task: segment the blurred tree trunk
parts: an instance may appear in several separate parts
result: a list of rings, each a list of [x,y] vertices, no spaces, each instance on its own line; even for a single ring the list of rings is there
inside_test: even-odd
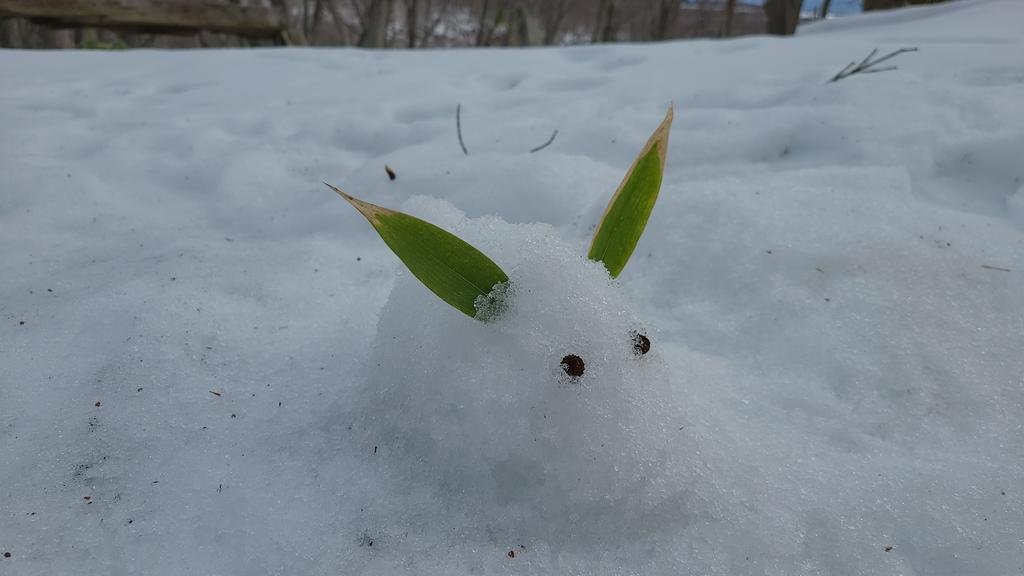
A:
[[[530,11],[539,17],[541,29],[541,37],[543,45],[551,45],[556,43],[563,23],[569,11],[571,0],[533,0],[530,5]]]
[[[382,47],[386,47],[394,45],[394,38],[388,36],[388,31],[395,16],[395,0],[387,0],[385,4],[386,8],[383,25],[381,28],[383,41]]]
[[[310,45],[316,44],[316,39],[317,31],[321,22],[324,8],[323,4],[323,0],[303,0],[302,11],[302,31],[306,41]]]
[[[493,21],[489,24],[486,45],[493,45],[495,42],[495,32],[499,25],[503,23],[507,23],[508,4],[508,0],[498,0],[497,7]],[[507,46],[509,41],[510,31],[506,25],[506,33],[502,43]]]
[[[505,45],[528,46],[531,44],[527,14],[523,7],[516,7],[510,16],[508,23],[508,32]]]
[[[515,27],[518,8],[514,9],[511,5],[515,0],[497,0],[493,3],[488,0],[484,0],[480,12],[476,42],[476,46],[509,45],[511,38],[517,31]],[[504,24],[505,32],[504,38],[495,38],[495,31]],[[495,9],[491,17],[489,9],[493,5]]]
[[[824,20],[827,16],[830,8],[831,0],[824,0],[821,6],[819,17]]]
[[[406,0],[406,22],[407,44],[410,49],[416,47],[418,23],[418,0]]]
[[[310,4],[312,0],[303,0],[302,5],[302,27],[308,38],[310,31]]]
[[[769,34],[780,35],[794,35],[798,22],[803,0],[766,0],[763,7],[766,17],[766,31]]]
[[[417,33],[419,46],[430,46],[433,39],[436,35],[439,27],[442,22],[446,22],[450,11],[450,2],[442,0],[436,4],[431,0],[425,0],[421,3],[422,7],[423,24],[419,28]]]
[[[725,18],[723,32],[722,36],[727,37],[732,37],[732,29],[735,10],[736,0],[727,0],[725,11]]]
[[[655,12],[650,33],[651,40],[664,40],[669,36],[669,32],[675,22],[679,12],[679,4],[678,0],[658,0]]]
[[[361,35],[358,43],[359,47],[374,48],[385,47],[387,38],[387,26],[390,20],[391,4],[391,0],[370,0],[368,5]]]
[[[614,41],[616,34],[616,27],[615,23],[616,11],[616,0],[599,0],[598,11],[592,36],[593,43]]]
[[[362,36],[357,36],[355,32],[344,19],[340,12],[335,0],[323,0],[326,9],[334,23],[335,30],[339,36],[341,45],[351,45],[353,37],[357,39]]]
[[[307,39],[311,45],[315,43],[315,36],[323,20],[324,9],[324,0],[316,0],[313,16],[311,27],[311,35],[307,36]]]
[[[475,42],[475,46],[483,46],[488,35],[487,28],[487,17],[490,0],[483,0],[478,21],[478,25],[477,34]]]

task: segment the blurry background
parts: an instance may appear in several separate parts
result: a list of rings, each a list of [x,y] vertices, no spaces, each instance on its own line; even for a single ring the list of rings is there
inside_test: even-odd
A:
[[[280,45],[355,46],[382,48],[417,48],[455,46],[519,46],[608,42],[637,42],[698,37],[724,37],[754,34],[793,34],[799,22],[849,13],[940,1],[936,0],[766,0],[754,3],[734,0],[0,0],[0,48],[179,48]]]

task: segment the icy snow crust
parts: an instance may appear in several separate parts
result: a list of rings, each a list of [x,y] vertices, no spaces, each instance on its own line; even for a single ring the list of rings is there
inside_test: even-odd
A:
[[[1019,574],[1024,566],[1024,99],[1024,3],[988,0],[857,17],[808,27],[798,37],[514,51],[372,52],[353,50],[73,53],[0,53],[0,574],[380,574],[697,574],[993,575]],[[325,179],[373,203],[407,211],[452,229],[493,257],[515,280],[514,307],[497,322],[482,325],[439,301],[407,275],[362,217],[322,185]],[[582,256],[614,187],[672,100],[677,108],[662,194],[632,261],[615,282]],[[922,48],[897,60],[900,70],[823,84],[850,60],[908,45]],[[580,382],[565,381],[556,364],[567,352],[584,356],[588,370]],[[629,331],[644,330],[654,347],[641,359],[630,353]],[[468,158],[457,147],[453,109],[461,101]],[[560,134],[551,147],[528,155],[556,127]]]

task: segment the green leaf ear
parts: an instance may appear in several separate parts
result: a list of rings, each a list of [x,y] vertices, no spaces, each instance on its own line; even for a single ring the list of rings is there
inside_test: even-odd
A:
[[[508,281],[508,277],[496,264],[480,251],[456,236],[430,223],[401,212],[391,210],[356,199],[337,188],[325,183],[354,207],[365,217],[385,242],[417,279],[444,301],[471,317],[484,319],[477,309],[476,302],[479,297],[486,298],[495,286]]]
[[[650,137],[611,199],[597,228],[588,253],[588,259],[603,262],[612,278],[618,276],[627,263],[643,232],[660,190],[668,146],[669,133],[674,114],[671,105],[663,121]]]

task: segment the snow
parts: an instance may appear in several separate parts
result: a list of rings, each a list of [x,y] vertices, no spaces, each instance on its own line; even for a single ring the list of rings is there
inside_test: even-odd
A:
[[[505,294],[502,314],[488,325],[456,313],[407,274],[401,274],[382,313],[369,363],[370,373],[350,417],[357,445],[377,457],[393,484],[387,492],[402,495],[412,486],[432,495],[404,500],[398,516],[374,519],[386,535],[399,533],[428,519],[422,529],[434,549],[450,546],[448,532],[472,542],[481,532],[525,558],[589,545],[603,534],[587,527],[629,522],[639,534],[650,521],[665,522],[681,484],[698,464],[691,441],[679,432],[684,406],[663,360],[654,352],[637,355],[630,332],[646,332],[601,264],[587,260],[577,246],[565,244],[548,224],[510,224],[493,217],[468,220],[446,202],[416,197],[405,208],[444,225],[508,266],[511,293]],[[558,365],[570,353],[584,360],[584,375],[570,379]]]
[[[837,19],[805,27],[797,37],[549,49],[391,52],[340,50],[0,52],[0,554],[2,574],[1012,574],[1024,572],[1024,119],[1024,4],[1012,0],[969,1]],[[360,215],[322,185],[323,179],[371,202],[413,213],[449,228],[494,258],[515,280],[515,308],[498,322],[482,325],[440,302],[409,276]],[[633,259],[615,282],[582,256],[610,194],[671,101],[677,107],[662,194]],[[910,45],[921,49],[895,58],[899,70],[824,83],[848,61]],[[558,358],[577,349],[589,362],[579,382],[558,374]],[[638,359],[628,347],[631,329],[651,336],[652,352]],[[462,156],[454,129],[458,102],[469,156]],[[557,128],[551,147],[529,154]]]

